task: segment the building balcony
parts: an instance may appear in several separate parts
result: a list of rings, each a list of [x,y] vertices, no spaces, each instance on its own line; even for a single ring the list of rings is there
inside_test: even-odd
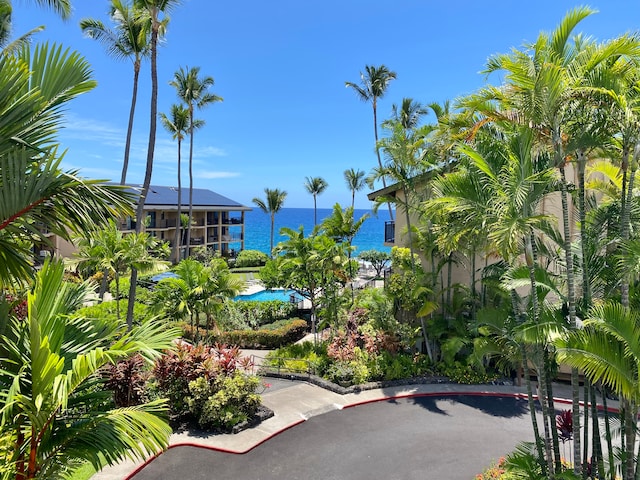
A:
[[[228,242],[226,243],[233,242],[237,242],[242,240],[243,238],[242,234],[237,233],[239,234],[226,234],[221,237],[223,242]]]
[[[384,241],[384,243],[395,243],[395,222],[393,221],[387,221],[389,222],[385,222]]]

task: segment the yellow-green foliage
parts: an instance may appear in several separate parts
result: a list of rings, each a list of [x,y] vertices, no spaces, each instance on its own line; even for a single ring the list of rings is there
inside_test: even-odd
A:
[[[215,334],[200,328],[198,333],[200,338],[212,345],[217,343],[237,346],[241,348],[261,348],[274,349],[294,342],[302,338],[307,330],[307,325],[306,321],[299,319],[294,319],[289,322],[276,329],[244,330],[234,330]],[[184,337],[191,340],[194,337],[192,328],[188,325],[184,323],[183,328]]]

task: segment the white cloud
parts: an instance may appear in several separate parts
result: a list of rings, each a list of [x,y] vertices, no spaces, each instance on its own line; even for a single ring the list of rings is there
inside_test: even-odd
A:
[[[239,172],[212,171],[205,171],[203,172],[199,172],[197,175],[199,178],[210,179],[231,178],[240,176]]]

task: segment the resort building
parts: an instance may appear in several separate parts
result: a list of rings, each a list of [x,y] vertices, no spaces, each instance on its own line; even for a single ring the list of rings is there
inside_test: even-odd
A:
[[[245,212],[252,209],[208,189],[194,188],[193,195],[190,245],[186,245],[187,232],[183,227],[181,258],[185,258],[198,249],[205,248],[218,252],[223,256],[233,256],[244,248],[245,228]],[[174,187],[151,185],[144,204],[145,224],[142,229],[154,237],[169,243],[173,247],[178,220],[178,189]],[[65,257],[71,257],[76,249],[74,245],[61,239],[52,233],[49,237],[51,245],[42,247],[39,251],[40,257],[51,253]],[[124,232],[133,232],[136,226],[135,220],[130,217],[119,221],[120,229]],[[189,209],[189,188],[182,188],[181,213],[186,216]],[[137,193],[142,190],[142,185],[129,184],[128,187]]]
[[[203,247],[219,253],[223,256],[233,256],[244,248],[244,212],[252,209],[208,189],[194,188],[193,193],[190,246],[186,244],[186,229],[183,227],[181,258],[187,258],[195,249]],[[178,203],[178,191],[176,187],[157,186],[151,185],[145,201],[144,208],[146,221],[143,230],[173,246],[176,231]],[[182,188],[182,202],[181,213],[187,216],[189,207],[189,188]],[[135,230],[135,219],[128,218],[121,222],[121,229],[126,232]],[[137,191],[141,191],[143,185],[128,185]]]

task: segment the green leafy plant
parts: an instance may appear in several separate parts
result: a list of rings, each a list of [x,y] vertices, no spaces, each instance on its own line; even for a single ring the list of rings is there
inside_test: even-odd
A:
[[[199,425],[205,428],[212,428],[224,431],[230,431],[232,427],[247,420],[256,413],[261,403],[260,396],[255,392],[260,383],[258,377],[235,371],[231,376],[220,376],[212,381],[202,376],[189,383],[189,395],[186,400],[190,412],[196,419]]]
[[[268,255],[258,250],[242,250],[238,255],[235,260],[235,268],[251,267],[255,267],[264,266],[269,258]]]

